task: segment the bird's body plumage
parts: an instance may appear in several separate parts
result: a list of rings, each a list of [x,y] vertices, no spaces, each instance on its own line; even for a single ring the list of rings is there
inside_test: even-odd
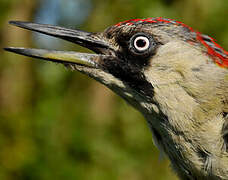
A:
[[[132,26],[139,31],[149,31],[162,45],[157,49],[156,53],[144,70],[145,77],[149,80],[153,87],[153,96],[150,103],[141,103],[138,108],[144,115],[149,123],[156,143],[159,148],[166,153],[171,160],[173,167],[182,179],[228,179],[228,152],[223,150],[225,145],[223,129],[224,125],[228,120],[226,116],[228,111],[228,71],[227,73],[228,57],[227,52],[223,49],[209,36],[203,35],[182,23],[167,19],[155,18],[143,20],[132,20],[117,24],[111,31],[112,36],[115,31],[122,35],[124,30],[128,35],[132,30]],[[144,105],[146,110],[141,110]],[[114,33],[114,38],[118,37]]]
[[[85,33],[81,31],[56,28],[51,26],[19,22],[13,22],[15,25],[32,30],[59,37],[63,39],[72,41],[95,51],[97,55],[51,51],[19,48],[12,48],[6,49],[14,52],[25,55],[62,63],[68,67],[86,74],[107,86],[123,98],[130,104],[140,111],[145,117],[153,134],[154,140],[157,147],[167,155],[171,161],[173,169],[175,170],[181,179],[187,179],[191,180],[200,179],[219,179],[223,180],[228,179],[228,59],[228,53],[211,38],[196,31],[180,22],[169,19],[159,18],[149,18],[147,19],[138,19],[122,22],[107,29],[101,33]],[[83,59],[79,62],[76,58]]]
[[[227,70],[214,65],[207,62],[212,60],[207,55],[199,53],[195,48],[191,50],[188,45],[171,43],[176,47],[174,51],[170,51],[169,47],[160,50],[162,51],[158,58],[153,58],[153,65],[156,66],[156,62],[163,70],[151,67],[147,77],[151,79],[155,77],[156,81],[152,82],[154,89],[154,101],[158,103],[157,107],[165,116],[164,121],[160,120],[158,124],[151,118],[150,122],[159,135],[160,139],[158,142],[172,161],[174,168],[185,179],[217,179],[222,178],[221,174],[226,175],[223,179],[228,179],[228,174],[227,170],[228,162],[228,153],[223,150],[225,144],[222,134],[222,129],[225,122],[225,116],[227,112],[228,104],[228,81],[226,80],[227,74]],[[178,52],[178,47],[183,50]],[[165,55],[170,58],[164,59]],[[221,166],[221,161],[224,161]],[[164,76],[164,70],[166,75]],[[224,172],[218,172],[222,170]]]

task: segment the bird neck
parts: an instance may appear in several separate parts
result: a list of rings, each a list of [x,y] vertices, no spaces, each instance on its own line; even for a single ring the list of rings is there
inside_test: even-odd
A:
[[[221,133],[225,120],[222,116],[222,111],[228,106],[223,104],[224,98],[228,93],[228,88],[227,83],[220,83],[224,85],[215,87],[211,89],[207,88],[197,96],[194,96],[194,89],[184,83],[179,82],[175,83],[161,84],[154,87],[154,97],[153,99],[155,103],[151,105],[152,113],[145,113],[144,115],[148,122],[152,131],[155,143],[158,148],[168,156],[172,163],[173,167],[182,179],[206,179],[210,177],[210,179],[215,179],[219,177],[219,171],[223,171],[227,168],[219,162],[226,161],[225,164],[228,163],[228,158],[224,159],[221,158],[221,150],[223,146],[223,141],[221,138]],[[218,94],[213,93],[213,90],[217,92]],[[196,88],[201,89],[200,85]]]

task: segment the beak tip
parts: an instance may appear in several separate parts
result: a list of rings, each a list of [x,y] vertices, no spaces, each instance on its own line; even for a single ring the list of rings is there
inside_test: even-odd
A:
[[[27,52],[25,48],[21,48],[11,47],[7,47],[2,49],[6,50],[4,51],[12,52],[18,54],[26,55],[26,51]]]
[[[23,28],[26,28],[26,24],[28,24],[28,22],[18,21],[9,21],[9,24],[12,25]]]
[[[18,23],[16,22],[18,21],[14,21],[12,20],[7,23],[12,24]]]
[[[12,52],[16,51],[16,48],[12,47],[7,47],[3,48],[5,51],[9,51]]]
[[[10,47],[5,47],[7,48],[3,48],[3,50],[7,51],[12,52],[14,48]]]
[[[14,25],[20,24],[20,21],[9,21],[9,24]]]

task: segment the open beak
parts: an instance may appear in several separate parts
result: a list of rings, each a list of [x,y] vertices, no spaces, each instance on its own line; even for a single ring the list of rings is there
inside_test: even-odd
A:
[[[68,29],[61,27],[50,25],[33,23],[16,21],[10,21],[10,24],[26,29],[34,31],[59,38],[66,40],[87,48],[99,54],[80,53],[71,51],[60,51],[40,49],[20,48],[15,47],[11,47],[5,48],[5,50],[19,54],[31,57],[38,58],[59,63],[68,64],[74,64],[81,65],[93,68],[99,68],[99,61],[106,58],[110,56],[104,54],[111,54],[107,52],[111,50],[111,46],[103,40],[99,34],[86,32],[78,30]]]

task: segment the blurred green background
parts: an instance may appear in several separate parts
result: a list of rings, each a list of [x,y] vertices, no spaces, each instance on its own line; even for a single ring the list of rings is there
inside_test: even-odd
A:
[[[158,151],[153,145],[150,131],[142,115],[129,106],[121,99],[109,90],[96,82],[77,72],[72,72],[59,65],[33,60],[29,58],[9,53],[3,52],[2,48],[8,46],[19,46],[81,51],[85,50],[73,44],[13,27],[6,24],[10,20],[21,20],[52,24],[89,31],[101,31],[111,25],[127,19],[147,17],[166,17],[176,19],[185,23],[200,31],[213,36],[226,49],[228,49],[228,4],[226,0],[100,0],[0,0],[0,44],[1,48],[0,71],[0,180],[44,180],[57,179],[73,180],[77,179],[102,180],[123,180],[127,179],[136,180],[148,179],[157,180],[172,180],[177,179],[169,166],[168,159],[160,160]]]

